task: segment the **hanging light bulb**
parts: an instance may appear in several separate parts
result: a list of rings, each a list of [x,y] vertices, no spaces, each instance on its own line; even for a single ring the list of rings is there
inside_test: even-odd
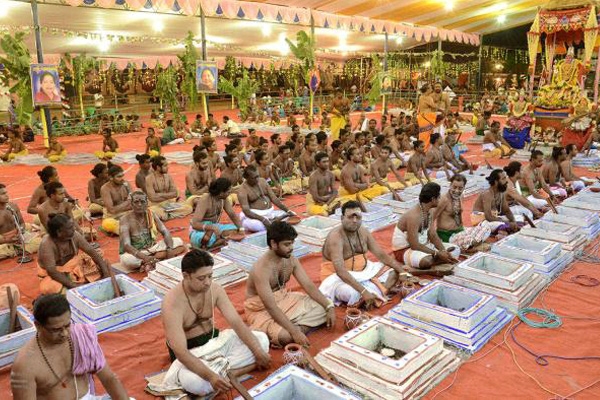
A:
[[[497,18],[498,23],[502,24],[506,22],[506,15],[504,14],[500,15]]]
[[[272,29],[271,24],[267,23],[262,23],[262,25],[261,29],[263,37],[267,37],[271,36],[272,32]]]
[[[446,0],[445,3],[444,7],[446,11],[452,11],[454,8],[454,1],[452,0]]]
[[[152,27],[155,32],[162,32],[164,28],[164,25],[162,21],[158,19],[157,19],[153,21]]]

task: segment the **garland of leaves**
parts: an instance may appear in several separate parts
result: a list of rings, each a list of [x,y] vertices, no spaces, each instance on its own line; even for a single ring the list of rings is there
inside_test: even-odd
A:
[[[196,62],[199,57],[198,52],[194,44],[194,36],[190,30],[184,42],[185,50],[183,54],[177,56],[181,64],[182,72],[183,74],[182,89],[189,99],[189,103],[192,108],[196,107],[198,102],[198,95],[196,85]]]
[[[223,76],[220,77],[218,86],[219,90],[232,96],[236,101],[240,110],[240,116],[243,122],[247,119],[250,109],[250,96],[258,91],[258,82],[250,78],[248,71],[244,69],[242,78],[237,81],[237,83],[228,79]]]
[[[174,115],[176,119],[178,119],[179,113],[179,105],[177,100],[179,76],[175,68],[170,64],[166,69],[160,70],[157,75],[156,82],[156,87],[154,90],[154,95],[160,98],[161,106],[162,109],[163,102],[168,106],[170,110]]]
[[[18,101],[16,105],[17,123],[31,125],[31,117],[33,112],[32,85],[30,77],[30,64],[31,56],[28,49],[23,40],[25,34],[22,32],[17,32],[12,36],[6,33],[0,40],[0,46],[6,56],[0,58],[0,63],[4,64],[5,68],[5,73],[0,76],[3,85],[9,88],[10,93],[18,95]]]

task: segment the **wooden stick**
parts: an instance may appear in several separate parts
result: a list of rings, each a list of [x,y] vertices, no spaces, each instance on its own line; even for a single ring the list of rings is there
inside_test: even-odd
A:
[[[392,195],[395,200],[402,202],[404,201],[397,192],[396,190],[392,189]]]
[[[310,354],[307,349],[303,347],[302,350],[303,355],[306,362],[321,378],[329,382],[338,385],[337,379],[327,372]]]
[[[493,170],[493,168],[490,163],[486,160],[484,160],[485,163],[488,168],[488,169]]]
[[[553,202],[549,196],[546,200],[552,210],[555,214],[558,214],[558,212]]]
[[[527,215],[523,214],[523,216],[525,220],[532,228],[536,228],[535,224],[533,222]]]
[[[242,385],[234,374],[230,371],[228,371],[227,374],[228,378],[234,389],[238,391],[241,396],[242,397],[246,400],[253,400],[253,398],[249,393],[246,388]]]
[[[9,327],[8,334],[10,334],[16,331],[17,321],[17,305],[14,300],[11,288],[9,285],[7,288],[7,293],[10,312],[9,317]]]
[[[115,295],[115,298],[120,297],[123,295],[118,284],[115,276],[112,270],[112,266],[111,268],[109,264],[108,271],[108,273],[112,284]]]

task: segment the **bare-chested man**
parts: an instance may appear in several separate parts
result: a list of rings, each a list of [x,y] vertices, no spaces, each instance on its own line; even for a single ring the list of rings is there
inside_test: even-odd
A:
[[[8,148],[4,154],[0,155],[0,159],[7,161],[11,161],[18,157],[28,155],[28,150],[22,140],[21,135],[12,129],[7,132],[8,140]]]
[[[538,150],[532,150],[530,158],[530,162],[522,171],[522,178],[520,182],[520,187],[522,195],[526,197],[537,209],[544,209],[548,204],[547,199],[548,197],[553,200],[555,194],[548,185],[542,175],[541,170],[544,163],[544,156],[542,152]]]
[[[275,133],[270,137],[271,145],[268,150],[268,153],[271,160],[275,160],[279,153],[280,148],[283,144],[283,142],[280,134],[276,133]]]
[[[329,169],[329,156],[324,152],[320,152],[315,155],[315,161],[317,168],[311,175],[309,179],[309,190],[306,196],[306,208],[309,215],[320,215],[327,216],[332,214],[340,205],[340,200],[338,197],[338,193],[335,187],[335,176]]]
[[[206,149],[208,157],[210,162],[211,169],[213,172],[213,176],[217,169],[221,170],[223,168],[223,164],[220,156],[217,150],[217,144],[215,139],[210,137],[206,137],[202,139],[202,144]]]
[[[38,176],[40,177],[41,183],[34,191],[31,198],[27,208],[27,213],[35,215],[33,223],[39,226],[39,218],[37,217],[38,211],[38,207],[47,200],[47,197],[45,189],[45,184],[52,182],[59,182],[59,178],[58,173],[55,167],[51,166],[46,166],[41,170],[37,172]],[[68,195],[65,191],[65,196],[69,199],[73,199]]]
[[[472,175],[475,167],[470,163],[460,154],[457,155],[454,151],[454,147],[457,142],[457,137],[455,134],[447,133],[445,138],[444,143],[441,147],[442,154],[444,159],[447,164],[455,173],[464,171],[469,170]]]
[[[120,244],[119,251],[121,264],[131,272],[141,269],[147,272],[154,268],[157,261],[172,258],[186,251],[186,247],[181,239],[177,237],[172,237],[169,231],[155,214],[149,210],[147,196],[142,190],[136,190],[129,195],[132,211],[125,214],[120,221]],[[158,232],[163,236],[163,240],[157,241]]]
[[[434,211],[439,204],[441,188],[436,182],[429,182],[423,186],[419,195],[419,204],[412,208],[401,217],[394,230],[392,241],[392,245],[396,259],[408,266],[410,273],[417,274],[444,275],[450,273],[460,254],[460,249],[456,246],[443,243],[438,236],[435,228]]]
[[[197,248],[202,248],[206,249],[220,246],[225,244],[227,239],[227,235],[234,231],[243,232],[244,230],[237,214],[234,212],[230,198],[231,184],[228,179],[221,177],[211,182],[209,188],[209,192],[201,196],[190,223],[192,228],[189,235],[191,244]],[[233,223],[221,223],[220,219],[224,210]]]
[[[500,231],[504,231],[509,233],[518,231],[519,227],[509,206],[506,194],[508,186],[508,178],[505,172],[501,169],[497,169],[492,171],[487,179],[490,188],[478,196],[473,206],[471,217],[471,221],[474,226],[478,225],[484,221],[488,222],[492,233]]]
[[[324,259],[321,269],[321,283],[319,290],[328,298],[338,304],[343,302],[350,306],[358,306],[364,303],[367,309],[374,305],[379,306],[387,301],[386,295],[399,281],[400,276],[403,272],[403,266],[382,250],[369,231],[362,224],[362,211],[359,203],[355,201],[349,201],[342,206],[341,226],[330,232],[324,244],[322,252]],[[379,261],[373,262],[367,259],[368,252],[372,253]]]
[[[299,166],[302,173],[304,177],[309,177],[311,173],[315,170],[316,166],[315,165],[314,156],[316,153],[318,145],[317,145],[316,141],[310,141],[305,143],[305,148],[300,156],[299,161]]]
[[[93,178],[88,181],[88,189],[89,211],[92,216],[102,216],[104,204],[101,195],[101,189],[103,185],[109,181],[108,168],[107,164],[101,163],[97,163],[91,171]]]
[[[437,207],[434,212],[433,219],[436,223],[437,235],[444,243],[449,243],[458,246],[464,252],[487,251],[491,247],[483,242],[491,235],[491,230],[486,220],[475,227],[465,229],[462,218],[462,196],[467,180],[463,175],[457,174],[450,178],[450,187],[447,193],[441,197]]]
[[[66,197],[66,192],[64,186],[59,182],[51,182],[45,186],[47,200],[38,207],[38,214],[42,228],[47,232],[47,223],[50,215],[61,213],[65,214],[73,218],[73,203],[68,201]],[[77,224],[76,227],[79,231],[79,227]]]
[[[391,147],[384,145],[379,152],[379,156],[372,162],[370,167],[372,179],[380,186],[385,188],[386,192],[392,192],[395,196],[395,191],[410,186],[399,173],[392,162],[389,157],[392,151]],[[391,171],[397,179],[397,182],[388,182],[388,175]]]
[[[450,99],[447,93],[443,92],[442,87],[442,83],[436,82],[433,88],[433,92],[431,96],[438,110],[440,110],[443,114],[447,114],[451,111],[450,106]]]
[[[429,149],[426,154],[425,160],[425,164],[427,168],[433,170],[432,174],[435,178],[440,179],[445,177],[449,179],[450,174],[447,168],[446,163],[443,156],[441,148],[441,137],[439,133],[433,133],[430,137],[430,145]]]
[[[167,372],[162,384],[167,389],[182,389],[195,395],[204,396],[212,392],[227,392],[233,387],[225,373],[230,373],[237,377],[249,372],[257,367],[262,369],[270,367],[271,360],[268,353],[269,341],[265,333],[252,331],[246,326],[222,287],[212,281],[213,267],[214,262],[210,254],[201,250],[193,249],[182,258],[183,281],[167,293],[162,305],[162,317],[170,356],[173,363]],[[214,325],[215,307],[219,311],[231,328],[220,332]],[[222,373],[213,373],[221,362],[226,362],[229,368],[219,369]]]
[[[152,158],[152,166],[153,172],[146,177],[146,187],[151,210],[162,220],[165,221],[176,218],[182,218],[192,213],[193,207],[185,202],[178,202],[178,191],[173,179],[168,172],[168,162],[165,157],[160,156]]]
[[[267,239],[269,250],[252,266],[246,287],[246,300],[244,304],[245,312],[250,328],[265,332],[274,346],[282,347],[292,342],[307,347],[310,343],[305,335],[310,329],[326,323],[330,327],[335,326],[335,315],[334,304],[321,293],[310,279],[297,259],[292,255],[294,244],[297,234],[293,227],[284,221],[275,221],[267,228]],[[307,294],[287,290],[286,286],[292,275]]]
[[[493,121],[489,130],[485,131],[482,148],[485,158],[500,158],[509,157],[516,152],[504,138],[502,135],[500,128],[500,123],[497,121]]]
[[[253,232],[264,231],[271,222],[276,219],[282,219],[296,214],[289,210],[273,192],[265,180],[259,177],[258,171],[255,165],[245,167],[244,174],[245,181],[238,192],[238,197],[242,210],[240,217],[243,227],[247,230]],[[274,204],[281,210],[275,210],[272,204]]]
[[[8,193],[5,185],[0,182],[0,260],[15,257],[20,255],[23,262],[28,262],[32,260],[29,254],[37,252],[41,241],[41,237],[39,233],[32,232],[31,229],[26,226],[19,208],[17,204],[10,201]],[[25,254],[22,253],[25,249]],[[23,243],[25,248],[23,250]]]
[[[507,166],[503,168],[507,175],[508,179],[508,185],[506,193],[511,210],[515,216],[520,215],[526,216],[531,219],[537,219],[542,217],[543,213],[536,208],[530,201],[521,194],[520,184],[518,182],[521,178],[521,170],[522,166],[520,162],[516,161],[512,161]]]
[[[333,140],[339,139],[339,133],[340,129],[344,128],[348,122],[348,115],[350,108],[350,104],[348,99],[344,97],[342,90],[338,88],[335,93],[335,97],[332,102],[331,116],[331,135]]]
[[[48,235],[44,236],[40,245],[38,257],[38,267],[37,274],[40,281],[40,292],[44,294],[55,293],[66,293],[67,289],[74,288],[107,276],[110,265],[98,252],[94,250],[81,234],[76,231],[73,219],[65,214],[56,214],[48,220]]]
[[[282,194],[287,195],[296,194],[302,192],[308,184],[308,177],[302,177],[299,171],[296,167],[294,161],[291,157],[292,152],[289,145],[282,145],[279,149],[279,153],[273,162],[273,167],[276,174],[281,182]]]
[[[562,161],[561,166],[565,181],[570,184],[574,191],[577,192],[581,190],[585,187],[593,183],[593,181],[588,179],[584,177],[578,177],[573,171],[572,160],[576,157],[578,153],[578,149],[576,144],[569,144],[565,147],[566,155],[567,155],[566,159]]]
[[[198,198],[203,194],[208,192],[208,188],[212,180],[215,179],[209,158],[206,152],[202,151],[195,151],[193,154],[193,159],[194,163],[186,175],[186,196],[187,198],[186,203],[193,208],[197,202]]]
[[[136,159],[139,165],[139,169],[136,175],[135,180],[135,186],[145,192],[146,192],[146,178],[151,172],[151,159],[150,155],[143,153],[145,154],[140,154],[136,155]]]
[[[114,235],[118,235],[120,230],[119,225],[119,219],[127,212],[131,210],[131,204],[128,200],[128,196],[131,190],[128,183],[124,178],[124,170],[119,165],[114,165],[109,168],[109,181],[102,186],[101,191],[101,195],[104,204],[102,226],[103,230]]]
[[[153,157],[157,156],[161,154],[161,149],[162,145],[161,142],[160,137],[156,136],[154,128],[150,127],[148,129],[148,135],[145,140],[146,146],[145,153]]]
[[[91,394],[90,381],[91,376],[95,374],[112,400],[125,400],[129,399],[124,387],[107,363],[99,344],[95,327],[91,325],[81,324],[72,324],[70,306],[65,296],[57,294],[39,296],[34,302],[33,311],[37,335],[21,348],[11,370],[11,389],[15,400],[38,399],[44,400],[73,399],[87,399],[96,398]]]
[[[358,148],[352,146],[346,153],[347,162],[341,171],[340,180],[341,184],[339,190],[342,203],[351,200],[356,200],[358,195],[370,201],[376,197],[384,194],[385,190],[381,187],[371,187],[369,177],[365,168],[361,163],[362,156]]]
[[[555,194],[563,198],[567,197],[566,184],[561,165],[567,158],[566,151],[563,147],[558,146],[553,148],[551,156],[544,164],[542,168],[542,176]]]
[[[408,160],[407,165],[407,170],[405,174],[404,179],[412,184],[419,184],[423,185],[431,181],[427,173],[426,164],[425,146],[424,142],[420,140],[416,140],[413,144],[414,152]]]

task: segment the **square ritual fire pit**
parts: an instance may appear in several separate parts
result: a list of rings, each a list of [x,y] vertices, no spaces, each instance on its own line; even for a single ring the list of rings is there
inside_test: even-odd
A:
[[[36,330],[34,323],[32,314],[23,306],[17,306],[17,319],[21,327],[21,330],[8,334],[10,319],[10,310],[6,309],[0,310],[0,368],[12,363],[21,347],[25,345],[31,338],[35,336]]]
[[[96,326],[98,332],[120,330],[144,321],[155,316],[160,313],[161,300],[149,288],[126,275],[120,274],[115,277],[124,296],[115,298],[114,292],[110,278],[106,278],[86,285],[71,289],[67,293],[67,297],[72,308],[72,319],[76,322],[88,323]]]
[[[376,204],[372,203],[366,203],[365,205],[367,212],[362,214],[362,219],[363,223],[366,223],[388,217],[392,214],[392,210],[390,208],[380,204]],[[340,221],[341,219],[341,208],[338,208],[334,214],[328,218],[334,218]]]
[[[542,220],[538,220],[534,222],[536,228],[525,226],[520,230],[520,234],[541,239],[553,241],[562,244],[563,248],[570,251],[576,250],[584,246],[587,241],[587,236],[582,231],[580,227],[560,223],[550,222]]]
[[[161,261],[156,264],[156,271],[164,275],[166,275],[180,282],[183,278],[181,270],[181,264],[184,256],[178,256],[170,259]],[[213,279],[218,281],[219,278],[237,270],[238,268],[233,262],[217,254],[211,254],[214,262],[213,269]]]
[[[353,363],[365,366],[368,365],[373,374],[387,381],[399,384],[405,380],[413,373],[429,362],[431,358],[441,354],[443,347],[443,340],[381,317],[376,317],[347,333],[331,343],[331,352]],[[394,356],[388,357],[380,354],[383,348],[394,350]]]
[[[455,266],[454,271],[455,276],[469,279],[483,283],[492,286],[510,290],[514,290],[530,280],[534,271],[532,265],[523,261],[516,261],[493,254],[483,253],[480,252]]]
[[[301,220],[301,221],[295,228],[298,234],[298,238],[302,241],[311,244],[321,246],[323,245],[329,233],[333,230],[341,225],[341,221],[322,216],[312,216]]]
[[[574,196],[569,198],[565,200],[561,203],[562,206],[572,208],[578,209],[595,212],[600,212],[600,200],[591,198],[578,195]]]
[[[510,235],[503,239],[493,244],[491,251],[495,254],[508,258],[529,261],[533,263],[545,264],[551,261],[560,255],[562,248],[559,243],[516,234]]]
[[[404,201],[399,201],[395,199],[392,193],[388,193],[381,196],[379,196],[373,199],[372,202],[383,206],[387,206],[391,207],[394,213],[399,214],[403,214],[416,205],[419,204],[418,198],[405,199],[400,196]]]
[[[580,209],[560,206],[556,208],[559,214],[548,212],[543,216],[542,220],[570,225],[580,227],[583,233],[587,236],[589,240],[593,240],[600,232],[600,221],[597,213]]]
[[[247,255],[255,259],[259,258],[268,250],[268,246],[266,236],[266,231],[262,232],[258,232],[247,236],[240,242],[230,241],[227,246],[229,249],[244,255]],[[293,255],[298,258],[308,255],[310,251],[306,245],[296,243],[294,247]]]
[[[249,394],[256,400],[313,400],[317,399],[328,400],[360,400],[360,397],[346,390],[332,384],[304,370],[293,365],[287,365],[272,374],[263,381],[249,390]],[[240,395],[236,400],[241,400],[243,399]]]

